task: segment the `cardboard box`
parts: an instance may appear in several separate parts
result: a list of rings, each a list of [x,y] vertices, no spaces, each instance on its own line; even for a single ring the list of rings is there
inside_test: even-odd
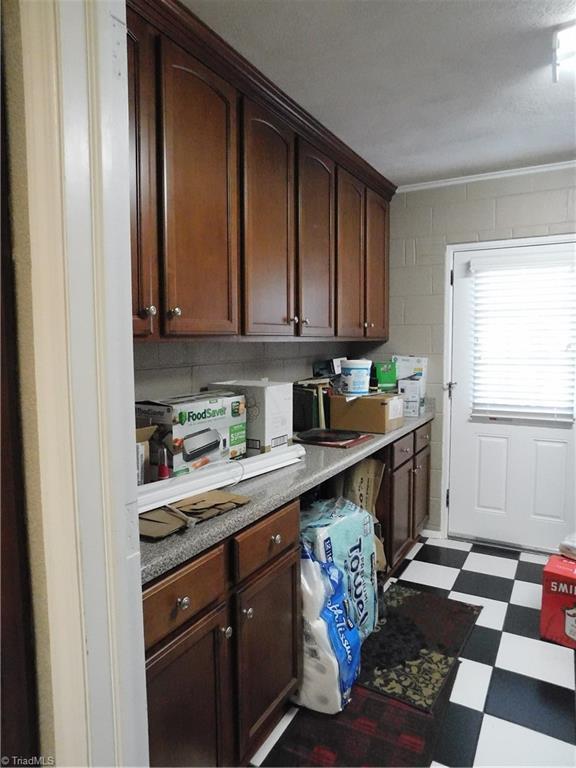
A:
[[[236,380],[217,382],[210,385],[214,389],[223,388],[244,395],[246,403],[246,443],[248,455],[255,455],[268,452],[276,448],[291,444],[293,433],[293,395],[291,382],[276,382],[265,379],[255,380]]]
[[[576,561],[559,555],[552,555],[543,571],[543,581],[542,604],[540,622],[540,633],[542,638],[572,648],[576,649]]]
[[[398,392],[402,395],[404,402],[404,416],[412,418],[423,414],[425,409],[425,402],[424,393],[425,389],[423,381],[420,377],[415,376],[398,380]]]
[[[353,430],[365,433],[386,433],[401,427],[404,423],[403,410],[403,400],[401,396],[378,393],[349,400],[343,395],[335,395],[331,397],[330,406],[330,423],[331,429],[340,429]]]
[[[392,360],[396,366],[396,372],[397,380],[411,378],[415,376],[422,380],[422,397],[426,396],[426,389],[428,366],[428,357],[423,357],[409,356],[393,355]]]
[[[151,477],[150,463],[149,458],[150,454],[149,441],[157,428],[155,425],[136,429],[136,458],[137,484],[141,485],[151,481]]]
[[[151,480],[156,480],[156,470],[160,448],[165,447],[172,476],[186,474],[209,463],[241,457],[246,453],[246,411],[244,395],[229,391],[209,391],[200,393],[165,399],[161,401],[144,401],[136,403],[136,420],[137,428],[156,424],[157,428],[150,440],[150,454]]]

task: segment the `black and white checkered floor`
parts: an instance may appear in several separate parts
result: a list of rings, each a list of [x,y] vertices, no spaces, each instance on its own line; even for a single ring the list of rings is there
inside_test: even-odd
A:
[[[414,546],[390,583],[395,581],[461,601],[484,606],[464,650],[443,727],[436,748],[434,766],[576,766],[575,651],[539,639],[542,570],[547,557],[459,541],[428,538]],[[287,714],[252,760],[251,764],[259,766],[296,713],[294,709]]]
[[[484,606],[475,627],[464,649],[443,728],[436,748],[434,765],[463,766],[576,766],[575,651],[539,639],[542,569],[547,560],[544,556],[458,541],[429,538],[415,545],[396,574],[398,582],[465,602]]]

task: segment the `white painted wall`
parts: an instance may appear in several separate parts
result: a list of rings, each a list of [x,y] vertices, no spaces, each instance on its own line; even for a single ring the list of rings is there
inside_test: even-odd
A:
[[[371,352],[369,356],[375,359],[382,354],[399,353],[429,356],[430,365],[428,394],[436,399],[438,413],[432,431],[431,528],[439,528],[440,519],[442,454],[442,392],[444,353],[444,263],[447,244],[576,232],[576,171],[576,167],[491,178],[396,194],[391,204],[391,330],[389,343]]]

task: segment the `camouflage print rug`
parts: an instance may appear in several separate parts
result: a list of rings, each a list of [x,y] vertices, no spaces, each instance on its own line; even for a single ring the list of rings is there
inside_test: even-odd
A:
[[[427,712],[431,712],[437,699],[456,664],[461,651],[475,623],[481,608],[456,601],[431,593],[414,590],[394,583],[384,594],[386,609],[385,614],[372,635],[367,638],[362,647],[362,667],[356,683],[380,693],[395,698]]]

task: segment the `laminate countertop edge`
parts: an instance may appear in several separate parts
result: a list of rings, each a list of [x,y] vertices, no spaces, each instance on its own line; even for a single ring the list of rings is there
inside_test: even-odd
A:
[[[231,511],[184,531],[155,542],[140,541],[141,577],[143,585],[156,579],[298,497],[304,493],[432,420],[435,414],[428,412],[419,418],[406,418],[403,427],[385,434],[375,434],[372,440],[355,447],[347,449],[306,445],[306,456],[298,463],[240,483],[227,489],[252,498],[250,503],[236,510]]]

